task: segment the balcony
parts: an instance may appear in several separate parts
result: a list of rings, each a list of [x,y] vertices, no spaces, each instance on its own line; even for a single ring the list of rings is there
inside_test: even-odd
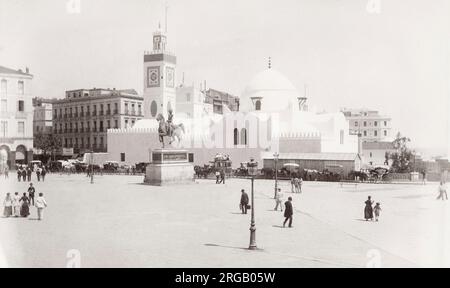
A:
[[[104,115],[104,111],[100,111],[99,114],[101,116],[103,116]]]
[[[92,116],[97,116],[97,112],[95,111],[93,111],[92,114]]]
[[[86,116],[88,117],[92,114],[90,112],[86,112]]]
[[[84,112],[80,112],[80,117],[84,117]]]
[[[74,116],[76,118],[78,118],[78,113],[75,113]]]
[[[118,114],[118,110],[116,108],[114,111],[114,115],[117,115]]]
[[[106,113],[106,115],[111,115],[111,110],[107,110]]]
[[[125,115],[129,115],[129,110],[125,110]]]
[[[131,113],[131,115],[134,115],[132,116],[136,115],[136,111],[132,110]]]

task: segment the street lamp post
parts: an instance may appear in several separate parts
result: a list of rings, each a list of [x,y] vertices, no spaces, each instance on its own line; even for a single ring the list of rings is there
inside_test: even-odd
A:
[[[279,155],[277,152],[272,156],[274,156],[275,168],[275,179],[274,198],[275,200],[277,196],[278,186],[278,169],[277,167]]]
[[[254,183],[255,177],[257,170],[258,163],[253,160],[255,159],[251,159],[251,160],[248,164],[248,168],[249,174],[251,177],[251,218],[250,235],[250,239],[249,250],[255,250],[257,249],[256,240],[256,227],[255,218],[254,211],[255,213],[254,198]]]

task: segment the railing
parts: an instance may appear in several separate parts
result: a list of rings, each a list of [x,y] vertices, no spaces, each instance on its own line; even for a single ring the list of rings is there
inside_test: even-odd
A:
[[[107,110],[106,113],[106,115],[111,115],[111,110]]]
[[[118,110],[116,108],[114,111],[114,115],[117,115],[118,114]]]
[[[95,110],[93,113],[92,111],[92,116],[97,116],[97,112]]]

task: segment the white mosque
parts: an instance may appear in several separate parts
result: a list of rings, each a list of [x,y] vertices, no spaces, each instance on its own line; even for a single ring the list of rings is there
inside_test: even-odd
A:
[[[108,129],[108,153],[110,160],[132,165],[143,162],[151,162],[150,156],[153,149],[161,148],[158,138],[158,123],[155,118],[160,113],[166,117],[169,109],[174,111],[174,124],[184,123],[185,131],[182,141],[172,145],[188,150],[193,156],[194,165],[202,165],[208,163],[218,153],[230,156],[234,168],[253,157],[260,164],[260,168],[271,160],[278,153],[278,159],[288,161],[307,161],[317,169],[327,164],[339,163],[349,165],[347,170],[358,169],[358,137],[349,134],[349,124],[342,113],[317,113],[308,108],[307,100],[286,77],[271,67],[270,59],[267,69],[254,76],[241,95],[239,112],[231,112],[225,104],[222,114],[213,113],[212,105],[205,102],[204,92],[195,87],[177,86],[175,80],[177,57],[167,51],[167,37],[163,32],[158,31],[153,34],[153,51],[144,54],[144,119],[137,122],[133,127],[125,129]]]

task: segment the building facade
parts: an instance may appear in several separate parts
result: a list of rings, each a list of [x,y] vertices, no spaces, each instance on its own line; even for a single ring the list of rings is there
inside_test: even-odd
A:
[[[245,89],[238,101],[236,97],[214,90],[209,89],[209,96],[204,90],[191,87],[172,88],[170,73],[171,69],[175,69],[175,56],[162,53],[160,42],[166,44],[166,38],[161,42],[162,33],[158,32],[154,34],[154,52],[144,54],[144,119],[137,122],[133,128],[121,129],[109,129],[108,134],[108,159],[130,165],[142,162],[150,162],[151,151],[161,147],[158,138],[158,123],[155,118],[160,112],[165,117],[170,107],[174,112],[173,124],[183,124],[182,140],[172,143],[173,147],[185,149],[194,155],[194,165],[203,165],[212,160],[217,153],[229,156],[235,169],[242,163],[254,158],[263,167],[263,153],[344,153],[357,153],[358,147],[357,136],[349,134],[348,122],[342,113],[316,113],[307,109],[306,98],[300,96],[295,86],[281,73],[269,67],[254,76]],[[221,111],[214,109],[214,101],[218,101]]]
[[[371,110],[367,109],[343,109],[342,111],[349,122],[350,133],[354,135],[360,135],[363,142],[386,141],[391,141],[392,137],[391,118],[386,116],[380,115],[378,111]]]
[[[33,134],[35,138],[38,135],[48,135],[53,133],[53,103],[57,99],[53,99],[33,98]]]
[[[32,83],[33,77],[27,68],[25,72],[21,70],[16,70],[0,66],[0,169],[3,169],[7,164],[11,169],[17,164],[24,164],[28,163],[32,160],[33,136],[33,118],[32,95]]]
[[[143,118],[143,98],[134,90],[96,89],[84,89],[67,91],[65,99],[58,100],[53,103],[53,133],[59,137],[63,148],[72,149],[74,154],[81,154],[92,151],[97,152],[107,152],[107,139],[106,134],[108,129],[113,129],[130,128],[139,120]]]

